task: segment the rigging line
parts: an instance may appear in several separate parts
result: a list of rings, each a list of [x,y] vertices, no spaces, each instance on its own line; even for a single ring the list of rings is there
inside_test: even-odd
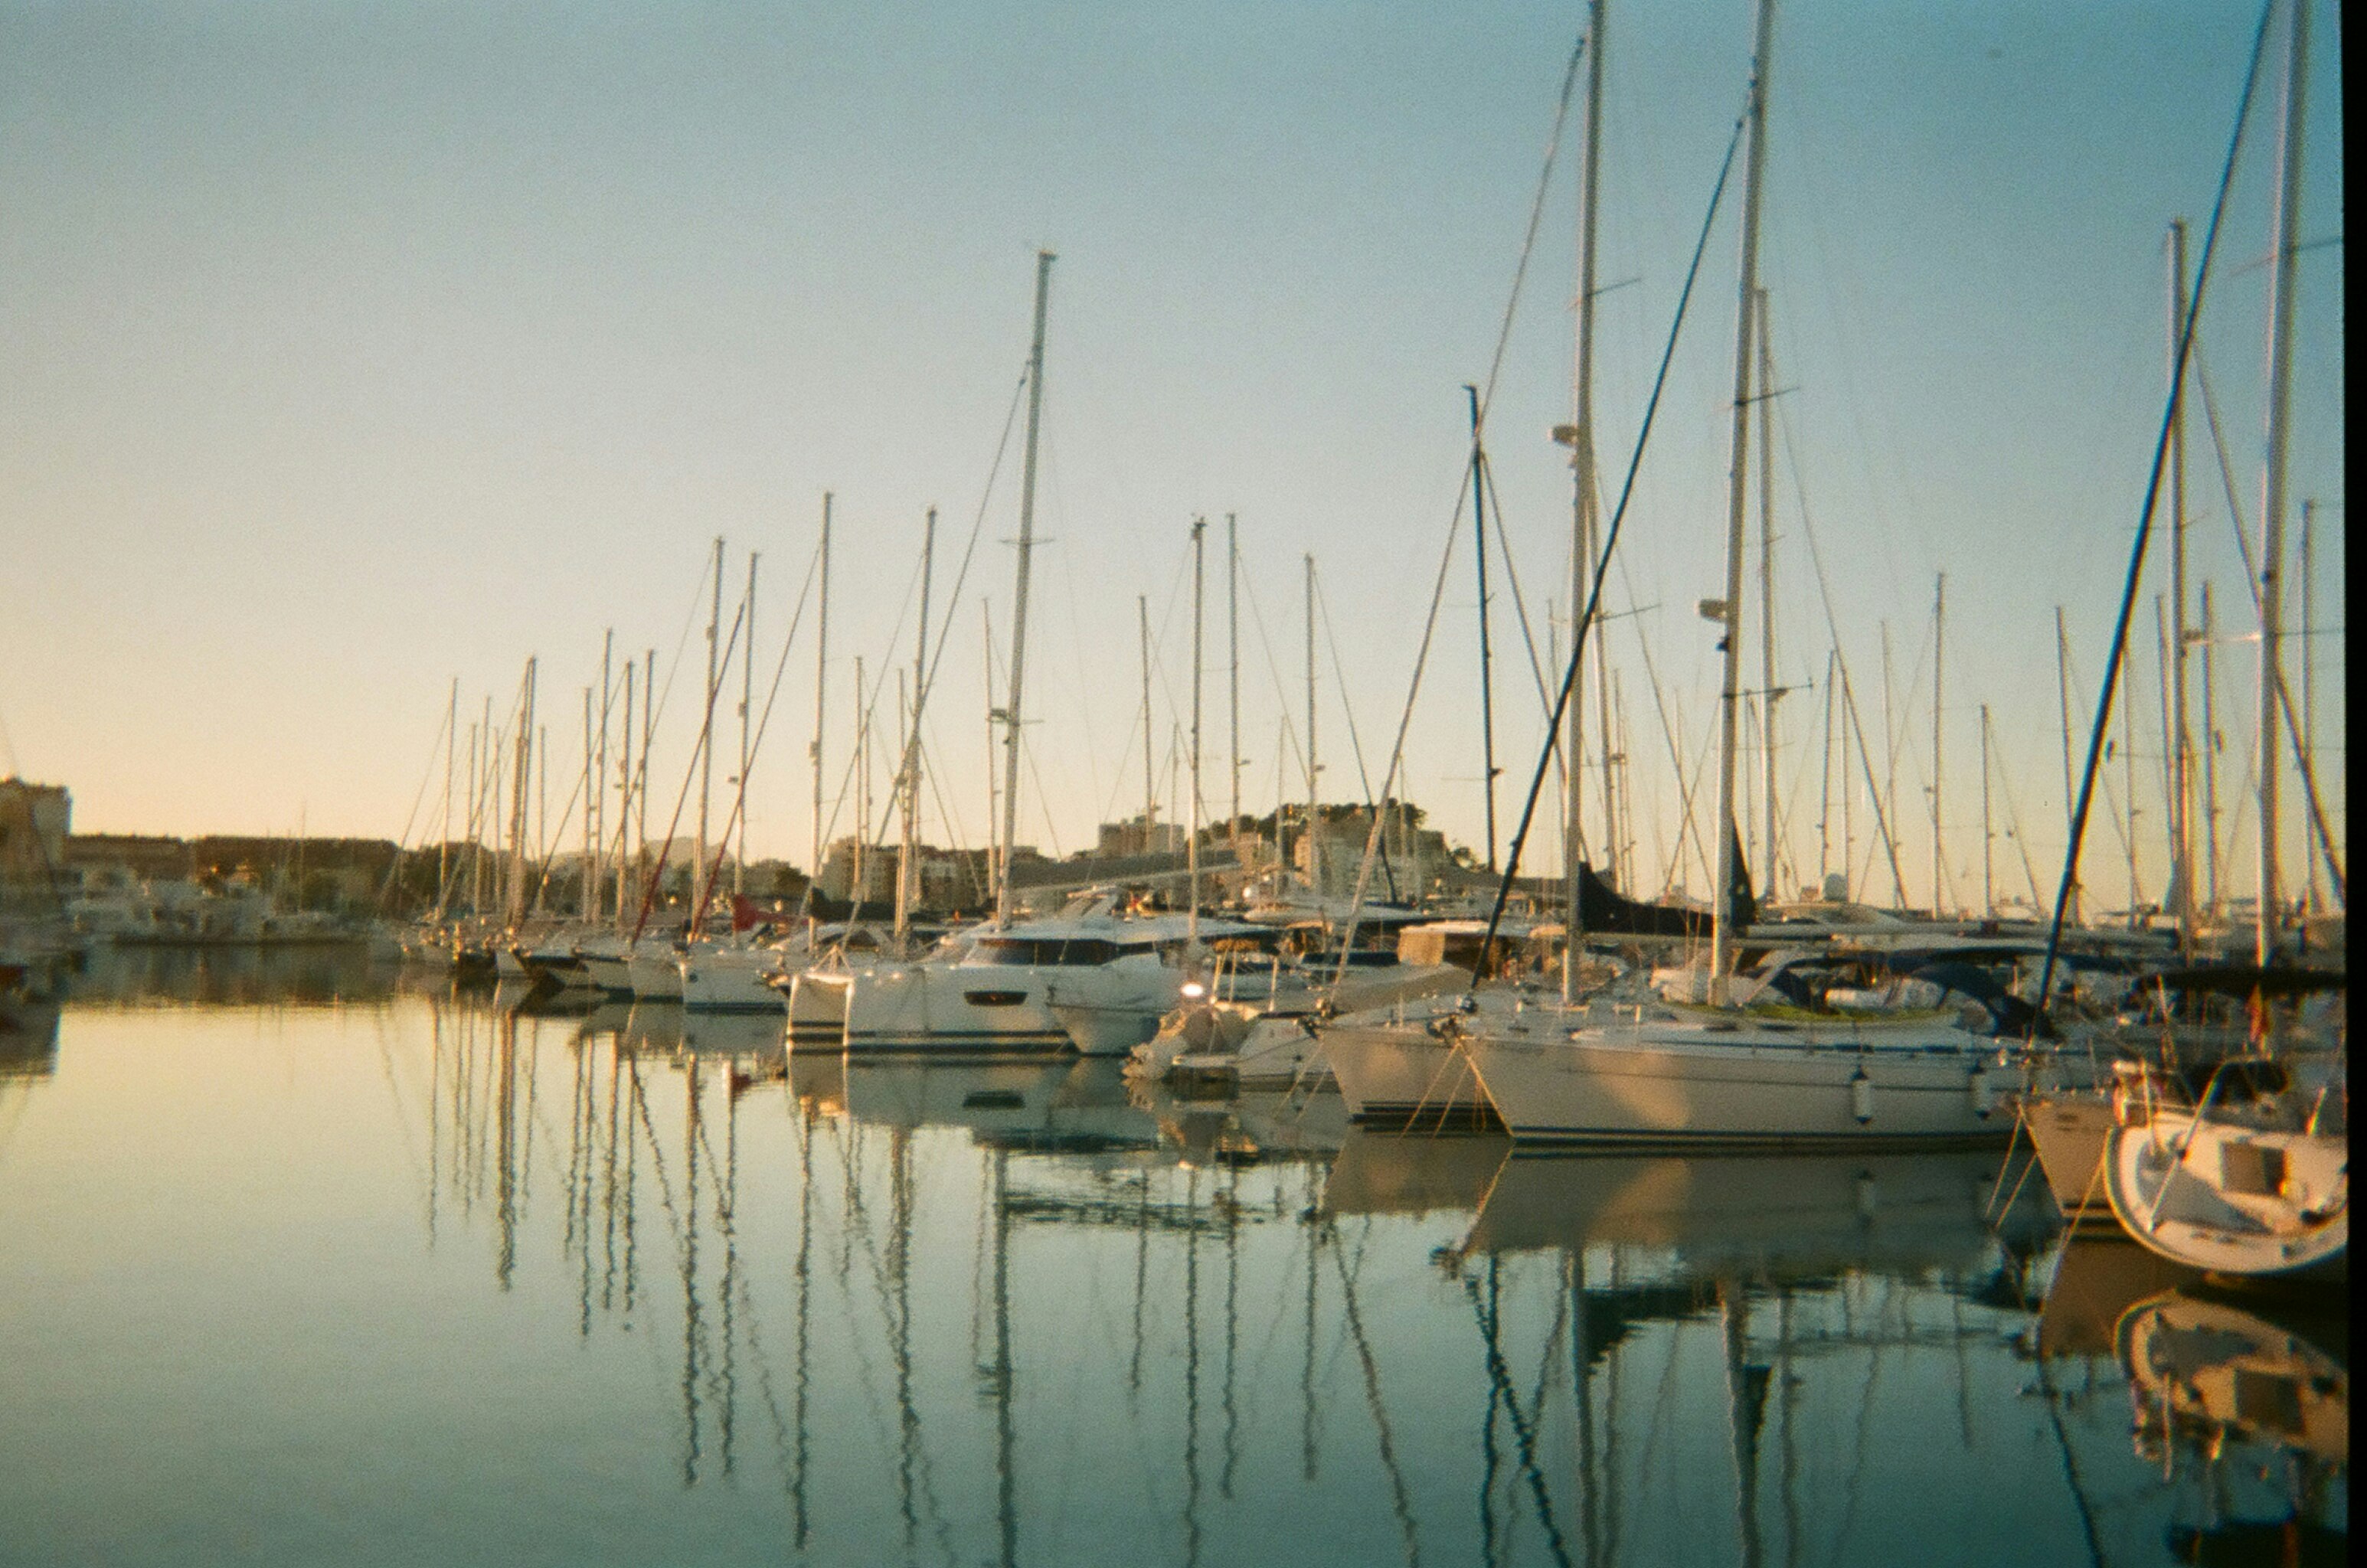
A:
[[[1595,621],[1606,570],[1623,528],[1637,477],[1720,202],[1759,87],[1756,63],[1746,95],[1745,112],[1737,118],[1679,298],[1667,344],[1658,368],[1620,494],[1591,579],[1588,603],[1573,620],[1572,649],[1547,725],[1549,735],[1559,730],[1578,677],[1587,628]],[[1478,986],[1491,954],[1551,757],[1550,749],[1542,750],[1497,890],[1484,940],[1475,959],[1467,999]],[[1713,899],[1725,900],[1728,889],[1713,888]]]
[[[388,871],[380,884],[376,900],[381,909],[385,909],[405,854],[410,833],[425,799],[425,791],[434,775],[438,750],[447,744],[447,736],[455,711],[447,704],[447,714],[438,721],[436,739],[432,743],[425,770],[401,836],[396,842],[396,854],[391,859]]]
[[[2101,758],[2103,737],[2126,648],[2130,622],[2141,583],[2146,548],[2157,504],[2172,431],[2214,252],[2250,110],[2275,0],[2264,0],[2209,227],[2200,254],[2193,291],[2180,333],[2170,390],[2165,403],[2124,588],[2052,917],[2029,1038],[2033,1041],[2043,1024],[2067,907],[2076,880],[2081,846]]]
[[[1189,558],[1188,544],[1179,558],[1177,572],[1171,583],[1171,595],[1164,607],[1157,638],[1149,652],[1161,690],[1168,696],[1172,714],[1178,707],[1156,650],[1163,640],[1180,592]],[[1104,820],[1114,820],[1118,794],[1128,788],[1127,760],[1131,758],[1135,732],[1129,728],[1126,750],[1122,755],[1111,791],[1105,800]],[[1149,696],[1134,707],[1132,724],[1138,724],[1147,734],[1153,718]]]
[[[1475,444],[1481,430],[1506,350],[1541,220],[1579,70],[1590,40],[1582,30],[1574,45],[1563,78],[1535,194],[1503,314],[1474,424]]]
[[[1892,875],[1895,896],[1903,903],[1903,881],[1897,849],[1883,802],[1883,793],[1872,772],[1871,750],[1865,744],[1865,729],[1856,706],[1846,660],[1840,652],[1840,641],[1829,585],[1806,498],[1802,467],[1797,457],[1788,410],[1779,405],[1776,423],[1784,437],[1787,468],[1792,479],[1805,537],[1840,676],[1840,692],[1849,725],[1859,738],[1859,759],[1880,840]],[[1774,374],[1772,349],[1769,355],[1771,377]]]
[[[1501,501],[1491,466],[1487,466],[1483,453],[1481,461],[1486,469],[1486,490],[1501,557],[1503,563],[1542,712],[1550,705],[1550,699],[1544,681],[1541,663],[1501,511]],[[1559,737],[1552,739],[1557,760],[1560,760]]]
[[[653,696],[653,705],[648,707],[644,719],[645,732],[653,735],[681,667],[683,655],[708,582],[708,573],[713,568],[702,553],[702,570],[697,581],[676,649],[668,665],[663,685]],[[646,788],[650,766],[649,748],[644,747],[634,783],[634,792],[639,795]],[[652,694],[645,693],[645,702],[651,701]]]
[[[1024,368],[1018,379],[974,519],[955,578],[924,680],[920,686],[920,693],[934,690],[938,668],[951,637],[952,623],[983,525],[1027,385],[1028,374]],[[825,834],[835,826],[853,766],[852,762],[842,779],[839,800],[826,824]],[[905,605],[908,612],[918,576],[917,563],[912,585],[909,583]],[[903,611],[889,646],[900,641]],[[878,844],[885,844],[886,825],[884,818]],[[912,765],[909,754],[900,761],[900,769]],[[866,725],[871,722],[871,711],[866,709]],[[877,705],[877,685],[872,704]],[[916,692],[916,715],[920,696]]]
[[[2311,761],[2301,750],[2301,727],[2296,718],[2293,700],[2280,664],[2275,671],[2276,694],[2283,715],[2306,795],[2318,848],[2331,876],[2338,905],[2347,904],[2343,867],[2336,855]],[[2255,571],[2250,547],[2200,346],[2194,347],[2194,367],[2229,509],[2231,524],[2244,569],[2248,594],[2257,617],[2260,607],[2259,580]]]
[[[906,593],[900,604],[899,617],[886,643],[890,656],[880,661],[880,671],[871,686],[871,697],[864,707],[857,735],[869,736],[875,731],[878,721],[878,705],[890,673],[900,673],[901,668],[898,656],[907,618],[912,615],[923,575],[923,559],[916,556],[908,581]],[[866,847],[878,848],[885,846],[888,828],[897,809],[892,800],[884,806],[879,835],[875,839],[866,838]],[[860,747],[851,750],[846,777],[851,780]],[[858,836],[866,834],[868,825],[859,820],[855,825]]]
[[[730,810],[724,822],[720,840],[727,844],[742,815],[748,788],[748,777],[759,750],[821,564],[821,547],[818,542],[810,562],[808,577],[801,588],[763,709],[757,718],[747,750],[748,761],[742,770]],[[719,850],[713,869],[703,873],[708,879],[692,920],[694,930],[703,917],[712,897],[725,852]]]
[[[2112,828],[2124,856],[2134,856],[2132,842],[2135,829],[2132,814],[2125,810],[2112,784],[2109,773],[2100,774],[2099,783],[2104,795],[2108,823]],[[2076,682],[2076,672],[2067,653],[2065,663]],[[2132,908],[2135,903],[2135,889],[2132,886]],[[2126,737],[2122,743],[2126,745]]]
[[[629,942],[638,943],[652,910],[695,770],[687,767],[668,829],[667,836],[659,852]],[[715,691],[711,687],[705,716],[697,739],[697,747],[706,747],[711,739]],[[736,614],[723,656],[726,663],[736,646],[746,612],[744,604]]]
[[[1287,728],[1292,750],[1289,761],[1296,762],[1300,775],[1305,773],[1305,752],[1292,721],[1291,698],[1283,686],[1278,661],[1274,655],[1255,594],[1254,574],[1244,571],[1240,580],[1261,648],[1265,654],[1269,677],[1274,686],[1278,708]]]
[[[1344,668],[1336,642],[1336,626],[1329,610],[1319,574],[1313,578],[1319,617],[1322,624],[1334,671],[1335,683],[1359,775],[1360,786],[1368,810],[1378,819],[1382,806],[1375,801],[1353,709],[1347,701]],[[1386,837],[1379,863],[1392,901],[1403,901],[1403,895],[1386,849]]]
[[[1681,792],[1685,771],[1681,744],[1681,715],[1673,719],[1638,613],[1630,611],[1634,633],[1644,663],[1657,714]],[[1703,865],[1705,883],[1715,883],[1715,872],[1709,869],[1710,858],[1686,793],[1678,829],[1678,852],[1670,861],[1682,861],[1684,840],[1689,837]],[[1632,604],[1637,596],[1629,570],[1624,558],[1618,563],[1623,589]],[[1664,879],[1664,886],[1673,886],[1673,880]]]

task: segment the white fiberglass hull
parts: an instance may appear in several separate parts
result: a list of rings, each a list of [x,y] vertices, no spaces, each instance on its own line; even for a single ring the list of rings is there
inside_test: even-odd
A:
[[[1871,1027],[1813,1034],[1806,1028],[1741,1021],[1730,1025],[1637,1023],[1564,1030],[1543,1010],[1530,1018],[1496,1021],[1463,1040],[1474,1070],[1516,1143],[1647,1147],[1794,1148],[2005,1143],[2014,1120],[2000,1109],[2006,1075],[1990,1043],[1955,1030]]]
[[[723,948],[683,956],[677,963],[683,1006],[688,1011],[730,1011],[784,1013],[787,1000],[767,980],[788,962],[781,953],[770,948]]]
[[[788,994],[788,1029],[791,1041],[836,1049],[843,1044],[847,998],[853,976],[841,967],[806,969],[790,977]]]
[[[897,964],[855,970],[845,988],[844,1047],[850,1055],[867,1051],[912,1052],[937,1050],[1063,1051],[1072,1048],[1070,1038],[1045,1000],[1046,976],[1031,966]]]
[[[2342,1133],[2270,1130],[2198,1119],[2192,1111],[2159,1108],[2146,1121],[2112,1129],[2104,1156],[2104,1186],[2113,1212],[2129,1235],[2151,1251],[2198,1269],[2255,1278],[2340,1272],[2347,1268],[2347,1138]]]

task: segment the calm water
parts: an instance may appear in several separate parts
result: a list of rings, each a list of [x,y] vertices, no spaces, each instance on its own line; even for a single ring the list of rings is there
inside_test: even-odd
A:
[[[1996,1156],[1828,1160],[1516,1159],[1499,1142],[1371,1138],[1343,1129],[1337,1103],[1137,1104],[1105,1066],[784,1064],[777,1027],[643,1009],[538,1017],[400,986],[359,959],[316,953],[265,961],[124,956],[95,969],[62,1012],[17,1010],[0,1038],[0,1555],[25,1563],[1994,1563],[2339,1561],[2347,1530],[2347,1332],[2334,1305],[2214,1299],[2118,1244],[2062,1246],[2034,1190],[1991,1227]]]

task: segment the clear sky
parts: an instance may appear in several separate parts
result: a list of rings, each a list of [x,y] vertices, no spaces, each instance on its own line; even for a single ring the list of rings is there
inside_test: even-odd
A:
[[[500,724],[527,654],[540,656],[554,817],[580,766],[581,699],[605,631],[671,661],[719,533],[734,591],[761,550],[758,660],[768,679],[830,490],[839,511],[826,765],[836,794],[855,705],[853,662],[910,661],[909,594],[925,507],[941,508],[936,606],[979,507],[1026,346],[1034,251],[1055,249],[1030,652],[1023,839],[1068,851],[1140,803],[1136,596],[1147,594],[1160,639],[1161,758],[1188,694],[1187,525],[1211,518],[1204,795],[1229,806],[1221,520],[1236,513],[1255,608],[1242,609],[1243,804],[1272,808],[1283,700],[1303,702],[1300,558],[1318,558],[1364,750],[1377,779],[1400,708],[1468,446],[1462,383],[1486,378],[1581,9],[1571,4],[572,5],[5,4],[0,44],[0,769],[71,785],[84,830],[401,833],[457,676],[466,723],[489,692]],[[2043,886],[2060,866],[2063,804],[2053,614],[2066,606],[2080,705],[2091,702],[2164,397],[2167,223],[2207,219],[2258,13],[2249,4],[1789,2],[1777,14],[1764,251],[1786,455],[1776,474],[1779,681],[1815,683],[1779,709],[1789,859],[1813,873],[1828,629],[1800,520],[1813,521],[1863,716],[1878,735],[1885,623],[1896,671],[1901,853],[1911,899],[1927,899],[1933,577],[1947,573],[1944,820],[1960,897],[1978,892],[1981,703]],[[1721,214],[1622,546],[1614,636],[1645,892],[1673,856],[1679,795],[1642,649],[1693,769],[1716,707],[1715,630],[1691,606],[1721,591],[1739,189]],[[1614,5],[1607,31],[1597,442],[1616,483],[1750,69],[1747,4]],[[1577,133],[1574,107],[1489,417],[1505,525],[1537,638],[1568,604],[1569,474],[1546,431],[1569,417]],[[2339,15],[2319,0],[2308,106],[2291,494],[2315,500],[2319,624],[2343,622]],[[2258,529],[2268,232],[2285,32],[2282,6],[2202,333],[2237,498]],[[980,593],[1007,638],[1017,503],[1014,439],[932,705],[930,837],[982,842],[987,814]],[[1461,840],[1482,839],[1474,581],[1462,541],[1409,742],[1409,793]],[[813,671],[810,615],[752,782],[752,850],[806,859]],[[1542,722],[1501,570],[1493,578],[1501,810],[1508,835]],[[2224,629],[2251,629],[2215,458],[2196,420],[2187,510]],[[2235,885],[2251,884],[2242,813],[2253,649],[2219,649],[2222,818]],[[2162,797],[2151,573],[2137,626],[2140,883],[2159,896]],[[2311,638],[2329,796],[2342,794],[2342,639]],[[1319,724],[1328,799],[1357,794],[1328,651]],[[697,723],[690,673],[663,712],[658,773],[669,805]],[[2116,898],[2122,840],[2100,821],[2090,883]],[[2000,883],[2026,888],[2011,843],[1998,841]]]

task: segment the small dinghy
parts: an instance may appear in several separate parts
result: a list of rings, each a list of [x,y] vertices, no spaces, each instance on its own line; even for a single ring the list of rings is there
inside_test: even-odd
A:
[[[2339,1073],[2307,1072],[2253,1056],[2223,1062],[2195,1106],[2172,1106],[2148,1095],[2124,1098],[2107,1142],[2104,1174],[2109,1201],[2122,1225],[2137,1243],[2175,1261],[2214,1273],[2252,1279],[2347,1272],[2347,1134]]]

